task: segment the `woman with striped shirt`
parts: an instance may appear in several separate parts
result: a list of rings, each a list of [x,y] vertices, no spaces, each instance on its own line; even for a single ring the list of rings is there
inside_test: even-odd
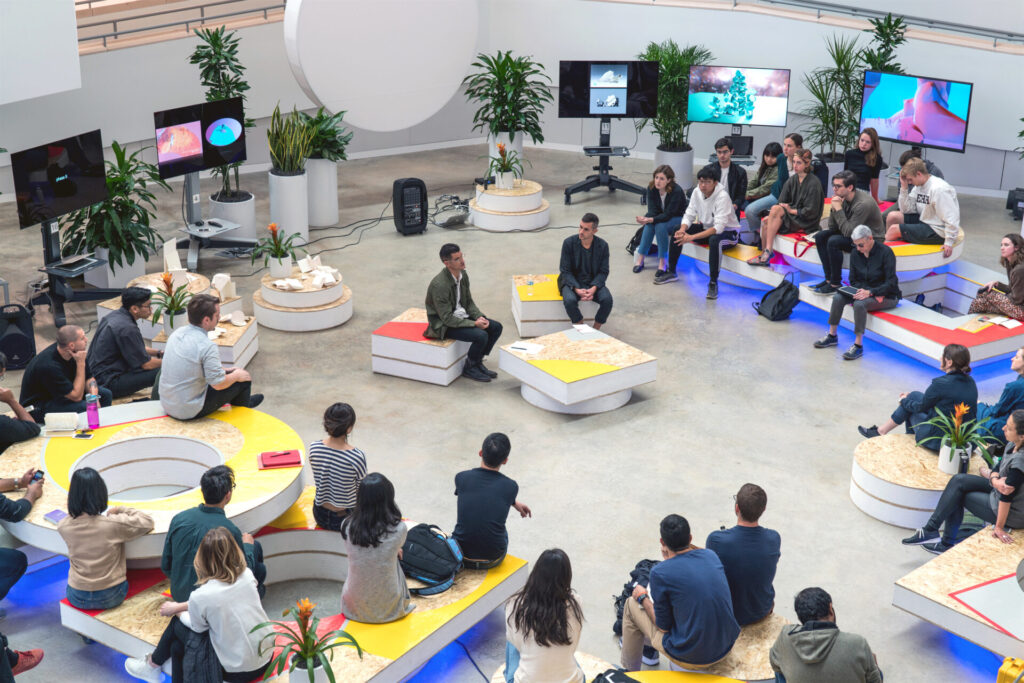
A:
[[[363,452],[349,444],[348,440],[355,423],[355,413],[351,406],[345,403],[335,403],[325,411],[323,424],[328,436],[324,440],[313,442],[309,448],[309,461],[312,469],[316,490],[313,508],[313,515],[319,527],[332,530],[340,530],[341,524],[355,506],[358,487],[367,472],[366,460]]]

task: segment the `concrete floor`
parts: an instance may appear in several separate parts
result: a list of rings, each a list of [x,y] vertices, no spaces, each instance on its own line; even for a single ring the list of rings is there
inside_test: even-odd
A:
[[[325,262],[340,269],[354,293],[355,317],[339,329],[296,335],[261,329],[259,352],[249,367],[258,390],[268,395],[262,409],[290,423],[307,442],[319,437],[321,412],[331,401],[349,401],[359,414],[352,441],[368,454],[370,467],[393,479],[403,514],[450,529],[455,522],[454,473],[477,465],[480,442],[491,430],[508,433],[514,445],[506,472],[517,481],[534,518],[509,520],[510,552],[531,561],[545,548],[560,546],[570,554],[586,620],[580,649],[615,662],[619,651],[611,636],[612,602],[637,559],[658,555],[658,521],[671,511],[688,517],[699,545],[710,531],[734,523],[731,497],[745,481],[764,486],[770,501],[762,522],[782,533],[783,551],[775,583],[778,611],[793,620],[792,597],[805,586],[820,585],[832,593],[841,628],[865,635],[889,680],[992,680],[1001,659],[891,606],[893,581],[932,557],[921,549],[900,546],[904,531],[868,518],[848,498],[851,452],[860,439],[854,427],[883,420],[901,391],[923,388],[938,371],[868,341],[862,361],[844,363],[835,349],[815,351],[810,343],[824,331],[825,314],[802,304],[789,322],[773,323],[757,316],[749,306],[761,294],[723,284],[718,301],[705,301],[706,278],[686,262],[678,284],[652,287],[652,268],[633,276],[624,248],[641,208],[636,195],[597,189],[564,207],[561,188],[589,174],[591,162],[578,154],[527,149],[527,176],[542,183],[552,207],[550,229],[530,235],[430,228],[424,235],[401,237],[389,220],[346,237],[349,229],[313,232]],[[601,217],[600,235],[612,244],[611,288],[617,304],[605,331],[658,357],[659,380],[636,391],[630,403],[609,414],[574,418],[540,411],[521,400],[518,383],[506,375],[487,385],[460,380],[445,388],[370,373],[370,331],[408,306],[421,306],[426,283],[440,267],[436,252],[448,240],[461,244],[481,309],[506,323],[505,343],[516,338],[508,301],[512,274],[556,270],[559,246],[586,210]],[[120,658],[101,646],[87,646],[59,625],[56,602],[63,592],[64,563],[23,579],[4,602],[11,615],[0,626],[16,648],[45,647],[46,660],[24,680],[40,680],[75,667],[77,681],[121,681]],[[340,169],[341,225],[386,214],[393,178],[420,177],[433,198],[444,192],[472,196],[471,178],[483,172],[483,145],[343,163]],[[964,196],[959,199],[968,239],[963,258],[997,269],[999,237],[1019,230],[998,199]],[[11,282],[19,301],[40,263],[40,237],[36,229],[18,232],[14,204],[0,204],[0,275]],[[488,676],[504,656],[501,617],[494,614],[462,639]],[[450,650],[421,673],[417,680],[471,681],[479,678],[461,650]],[[336,607],[339,587],[317,581],[274,587],[269,614],[305,594]],[[200,272],[232,272],[247,298],[258,284],[248,261],[227,259],[204,252]],[[1010,375],[1007,362],[978,372],[981,397],[992,402]],[[165,237],[175,234],[180,195],[161,193],[157,226]],[[646,184],[652,162],[625,158],[614,162],[620,177]],[[257,219],[268,220],[266,176],[243,175],[243,186],[257,194]],[[87,327],[95,318],[93,304],[72,304],[68,320]],[[40,349],[54,337],[50,316],[41,310],[35,321]],[[9,371],[5,385],[17,388],[21,373]]]

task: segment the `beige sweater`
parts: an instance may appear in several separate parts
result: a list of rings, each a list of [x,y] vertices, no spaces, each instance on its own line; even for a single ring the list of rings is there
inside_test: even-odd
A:
[[[74,590],[97,591],[113,587],[126,580],[126,561],[125,542],[148,533],[154,528],[154,520],[148,515],[132,508],[112,507],[103,515],[81,515],[76,518],[66,517],[59,522],[57,529],[67,545],[70,564],[68,583]]]

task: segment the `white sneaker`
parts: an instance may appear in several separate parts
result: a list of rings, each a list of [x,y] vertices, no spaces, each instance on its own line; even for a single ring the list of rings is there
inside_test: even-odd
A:
[[[124,667],[127,673],[135,678],[153,683],[161,683],[162,679],[161,669],[150,666],[147,657],[142,658],[129,658],[125,660]]]

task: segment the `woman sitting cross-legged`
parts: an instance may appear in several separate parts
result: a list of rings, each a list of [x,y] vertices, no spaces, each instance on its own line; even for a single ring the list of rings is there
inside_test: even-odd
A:
[[[57,529],[67,546],[70,566],[66,594],[69,602],[78,609],[110,609],[124,602],[128,589],[125,543],[150,532],[154,527],[154,520],[148,515],[135,509],[117,506],[108,509],[108,494],[106,485],[100,474],[94,468],[84,467],[75,471],[71,479],[68,495],[68,515],[58,523]]]
[[[974,420],[977,408],[977,387],[970,375],[970,351],[960,344],[949,344],[944,348],[941,359],[940,368],[945,374],[935,378],[925,392],[914,391],[900,394],[898,407],[881,427],[858,427],[858,431],[866,438],[884,435],[904,423],[907,433],[914,433],[917,445],[938,451],[942,433],[938,426],[923,423],[937,416],[937,410],[948,416],[953,415],[955,405],[963,403],[969,407],[963,421]]]
[[[562,549],[550,549],[544,551],[535,563],[524,587],[506,603],[506,663],[504,675],[506,683],[585,683],[585,676],[575,660],[574,656],[579,643],[583,619],[582,609],[571,587],[572,571],[569,558]]]
[[[993,404],[979,403],[977,410],[977,418],[980,424],[980,428],[996,439],[998,445],[1003,446],[1003,428],[1010,413],[1018,409],[1024,409],[1024,346],[1012,358],[1010,364],[1011,369],[1018,375],[1015,379],[1006,384],[997,402]]]
[[[970,305],[969,313],[993,313],[1024,321],[1024,238],[1017,234],[1007,234],[1002,238],[1000,246],[1000,263],[1006,269],[1008,284],[995,281],[990,282],[980,289],[975,299]]]
[[[686,196],[683,190],[675,181],[675,173],[670,165],[660,165],[655,170],[647,191],[647,204],[648,210],[645,216],[637,216],[636,221],[643,226],[640,242],[635,252],[635,264],[632,271],[639,274],[644,268],[644,262],[653,240],[657,239],[659,263],[658,271],[662,272],[668,269],[668,255],[671,237],[679,227],[687,205]]]
[[[766,220],[761,223],[760,234],[762,249],[761,253],[746,262],[751,265],[768,266],[774,253],[772,246],[776,235],[797,232],[813,232],[819,229],[819,224],[824,208],[824,191],[820,182],[811,172],[813,157],[811,150],[799,148],[795,152],[793,158],[794,175],[790,176],[783,187],[777,204],[772,207]]]
[[[962,474],[954,475],[947,484],[933,513],[924,527],[902,541],[906,545],[922,545],[932,553],[942,553],[956,543],[965,509],[986,522],[993,524],[993,535],[1005,543],[1014,543],[1006,528],[1024,528],[1024,433],[1024,410],[1014,410],[1003,429],[1008,446],[1007,452],[994,470],[982,465],[980,475]],[[941,539],[939,532],[942,527]]]
[[[361,450],[350,445],[348,439],[354,427],[356,416],[350,404],[338,402],[328,407],[324,414],[323,425],[328,437],[310,444],[308,454],[316,489],[312,512],[317,525],[322,528],[337,531],[354,506],[360,481],[366,474],[367,467],[365,455]]]

